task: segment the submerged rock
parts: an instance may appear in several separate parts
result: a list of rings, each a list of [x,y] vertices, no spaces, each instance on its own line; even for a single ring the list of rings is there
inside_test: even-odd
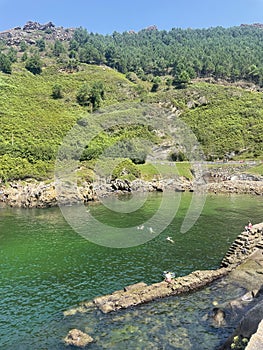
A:
[[[64,341],[66,345],[72,345],[77,347],[82,348],[93,342],[94,340],[92,337],[85,333],[77,329],[71,329],[68,334],[65,338]]]
[[[224,325],[225,325],[225,319],[226,315],[225,311],[220,308],[216,307],[212,310],[212,315],[214,322],[216,326],[220,327]]]

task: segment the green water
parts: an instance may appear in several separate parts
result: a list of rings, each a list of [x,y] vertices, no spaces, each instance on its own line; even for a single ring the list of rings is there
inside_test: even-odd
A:
[[[211,300],[229,298],[241,292],[237,289],[229,290],[219,283],[192,294],[167,299],[113,314],[103,315],[98,311],[84,315],[77,315],[64,319],[62,311],[75,306],[79,302],[123,288],[123,286],[142,281],[149,283],[160,281],[164,270],[172,270],[178,275],[185,275],[196,269],[212,269],[218,267],[222,258],[233,240],[240,233],[247,221],[262,222],[262,201],[261,197],[237,196],[208,196],[202,214],[192,229],[184,234],[180,233],[180,228],[184,218],[191,194],[183,194],[181,202],[181,206],[171,224],[158,236],[146,243],[135,247],[119,249],[97,245],[83,238],[72,229],[65,220],[59,208],[30,210],[0,209],[0,264],[1,268],[0,287],[1,303],[0,324],[0,349],[42,350],[65,349],[62,339],[71,328],[79,328],[88,332],[97,339],[95,344],[91,344],[90,349],[192,349],[196,350],[213,349],[228,336],[235,323],[219,330],[201,319],[211,308]],[[152,215],[152,210],[159,204],[161,194],[152,194],[145,205],[134,216],[129,214],[114,214],[102,205],[91,204],[90,210],[98,219],[112,226],[126,227],[132,224],[138,225]],[[176,244],[166,242],[166,236],[172,236]]]

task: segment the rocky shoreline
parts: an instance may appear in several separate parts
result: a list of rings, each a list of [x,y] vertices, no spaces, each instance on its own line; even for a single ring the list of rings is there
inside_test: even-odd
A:
[[[59,191],[59,196],[57,193],[55,182],[40,182],[31,179],[23,181],[10,182],[7,184],[0,186],[0,206],[16,207],[23,208],[45,208],[57,206],[59,204],[65,205],[77,203],[87,203],[91,201],[96,201],[100,197],[109,196],[115,194],[123,194],[135,192],[161,192],[165,189],[183,192],[186,191],[191,191],[191,182],[184,179],[176,180],[170,179],[159,181],[151,181],[135,180],[131,182],[127,180],[118,179],[102,185],[94,183],[89,183],[85,182],[78,186],[76,191],[67,185]]]
[[[115,194],[123,194],[139,192],[163,192],[164,190],[182,192],[194,192],[194,187],[193,182],[183,177],[179,177],[175,179],[167,179],[147,181],[139,179],[132,181],[117,179],[108,183],[100,184],[84,182],[77,187],[77,191],[73,190],[69,187],[61,190],[58,197],[55,182],[49,181],[50,182],[38,181],[32,179],[15,181],[0,185],[0,207],[8,206],[8,207],[31,208],[46,208],[55,206],[62,204],[86,203],[97,200],[101,197],[108,196]],[[260,177],[256,178],[246,177],[243,180],[238,177],[215,177],[210,174],[205,176],[205,184],[203,188],[209,193],[236,194],[263,195],[263,181]]]

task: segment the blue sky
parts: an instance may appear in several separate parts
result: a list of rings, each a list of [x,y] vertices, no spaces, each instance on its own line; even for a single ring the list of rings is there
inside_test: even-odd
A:
[[[73,27],[83,27],[87,28],[89,32],[95,32],[105,34],[115,31],[121,32],[131,30],[137,31],[151,25],[156,25],[160,30],[164,29],[168,30],[179,27],[184,28],[204,28],[218,26],[228,27],[238,25],[242,23],[251,23],[258,22],[263,23],[263,0],[69,0],[22,0],[18,1],[6,0],[0,0],[0,31],[12,28],[16,26],[22,26],[29,20],[45,23],[51,20],[56,26]]]

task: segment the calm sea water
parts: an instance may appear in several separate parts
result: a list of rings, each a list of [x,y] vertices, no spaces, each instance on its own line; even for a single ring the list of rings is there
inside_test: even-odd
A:
[[[63,311],[75,306],[81,301],[90,300],[96,296],[112,292],[127,285],[141,281],[148,283],[160,281],[164,270],[170,270],[181,276],[198,269],[216,269],[231,243],[240,232],[249,219],[255,222],[262,222],[262,201],[261,197],[239,196],[208,196],[202,213],[195,225],[185,234],[180,233],[180,228],[192,194],[183,194],[180,207],[173,221],[160,235],[141,245],[123,249],[100,246],[85,239],[73,230],[64,219],[59,208],[45,209],[0,209],[0,341],[0,349],[24,350],[65,349],[62,341],[69,329],[76,327],[87,332],[95,338],[96,342],[90,345],[89,349],[191,349],[196,350],[215,349],[228,336],[235,325],[234,321],[221,328],[217,328],[206,318],[214,300],[221,302],[239,295],[242,291],[237,288],[229,289],[221,282],[217,282],[208,287],[194,293],[165,299],[135,308],[107,315],[94,311],[84,315],[77,315],[64,318]],[[131,225],[139,225],[148,218],[160,203],[161,194],[151,194],[142,208],[137,211],[135,215],[114,213],[101,204],[91,204],[90,209],[93,216],[113,227],[127,227]],[[166,236],[171,236],[176,244],[166,242]]]

